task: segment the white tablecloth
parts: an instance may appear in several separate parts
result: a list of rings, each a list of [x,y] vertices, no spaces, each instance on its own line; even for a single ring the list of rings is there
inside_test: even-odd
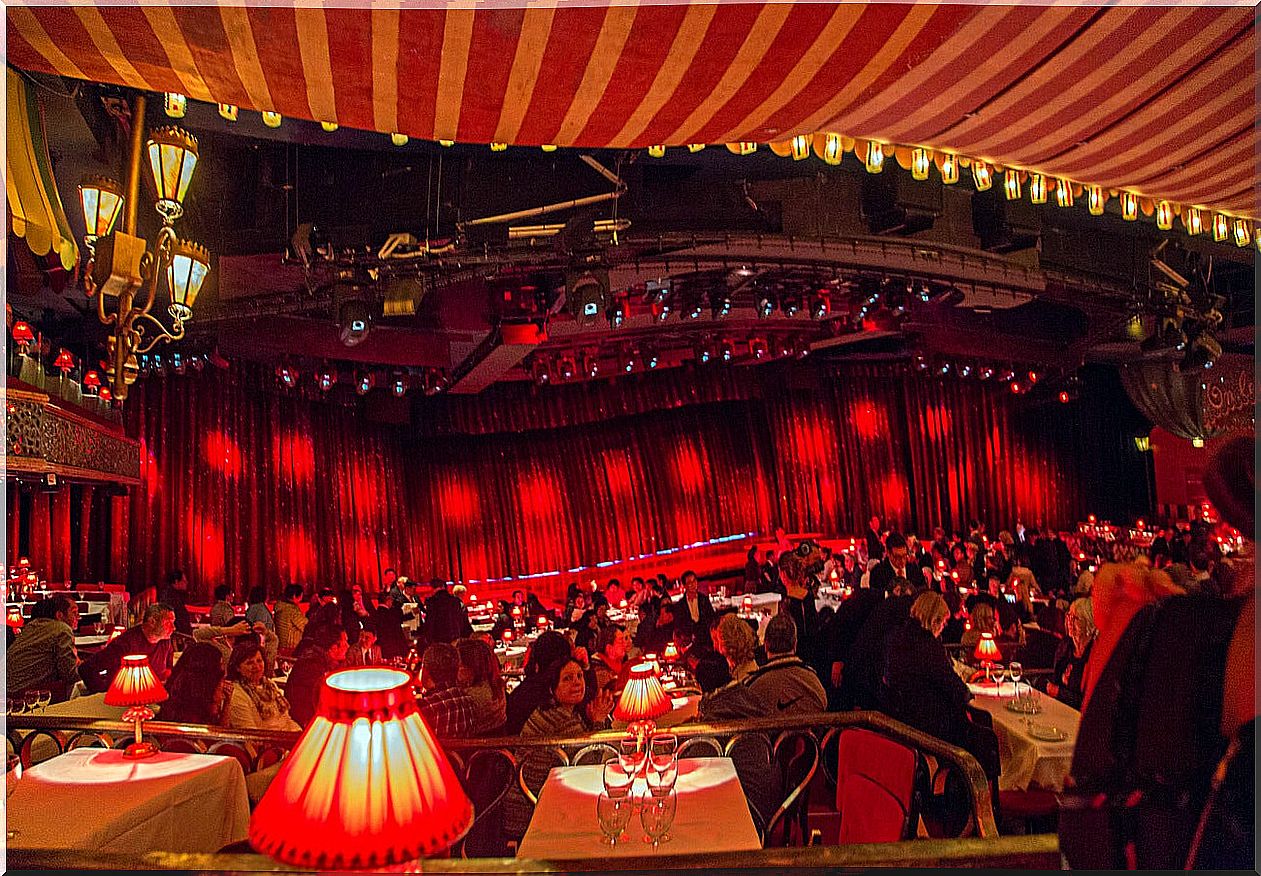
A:
[[[1043,694],[1040,699],[1041,713],[1029,716],[1007,710],[1006,703],[1011,701],[1013,686],[1009,683],[1003,686],[1004,697],[982,694],[973,696],[971,705],[991,714],[999,746],[1001,769],[999,780],[1000,790],[1025,790],[1034,787],[1060,792],[1070,768],[1080,720],[1080,713],[1050,696]],[[1039,725],[1049,725],[1065,732],[1067,737],[1058,743],[1033,738],[1026,725],[1026,716],[1035,728]]]
[[[119,750],[76,749],[26,771],[8,802],[8,828],[18,832],[9,842],[9,847],[136,853],[155,851],[212,852],[246,837],[249,819],[245,780],[240,764],[231,757],[163,752],[144,759],[127,760]]]
[[[630,839],[611,847],[603,844],[595,807],[603,786],[601,765],[553,768],[541,790],[539,800],[518,851],[518,857],[536,860],[622,857],[654,854],[651,845],[642,841],[643,831],[635,813],[626,829]],[[659,847],[658,854],[681,854],[756,850],[762,848],[732,761],[728,758],[686,758],[679,761],[677,813],[669,834],[673,839]],[[639,778],[632,793],[647,793]]]

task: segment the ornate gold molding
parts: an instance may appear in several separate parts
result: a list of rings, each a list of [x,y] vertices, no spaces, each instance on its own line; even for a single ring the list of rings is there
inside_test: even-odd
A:
[[[139,443],[123,434],[121,427],[105,424],[78,412],[60,406],[44,392],[10,386],[6,392],[6,474],[54,474],[65,479],[99,481],[133,485],[138,484],[140,473]]]

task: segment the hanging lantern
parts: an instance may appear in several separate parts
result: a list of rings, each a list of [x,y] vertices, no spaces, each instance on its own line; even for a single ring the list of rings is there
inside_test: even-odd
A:
[[[390,138],[393,145],[401,147],[407,144],[409,140],[408,135],[396,132],[390,134]]]
[[[1238,247],[1246,247],[1250,240],[1250,233],[1248,220],[1243,219],[1235,219],[1233,226],[1235,242]]]
[[[169,222],[173,222],[182,215],[182,204],[198,159],[198,148],[196,138],[178,127],[166,127],[153,131],[147,144],[147,148],[158,197],[155,209]]]
[[[1201,210],[1197,208],[1189,207],[1184,209],[1182,216],[1188,234],[1194,236],[1203,232],[1203,216]]]
[[[973,160],[972,165],[972,171],[974,183],[977,191],[988,191],[992,186],[992,169],[986,162],[979,160]]]
[[[1254,224],[1254,239],[1256,248],[1261,252],[1261,223]]]
[[[557,150],[557,146],[553,144],[544,144],[540,147],[543,152],[554,152]]]
[[[1047,201],[1047,191],[1046,178],[1043,174],[1037,173],[1033,173],[1030,177],[1030,193],[1031,203],[1036,204],[1045,204]]]
[[[121,210],[123,195],[121,185],[110,178],[99,176],[91,176],[79,185],[79,192],[82,212],[85,220],[86,238],[89,244],[111,232]]]
[[[803,160],[809,156],[810,152],[811,138],[806,135],[797,135],[791,139],[791,156],[795,161]]]
[[[454,145],[454,141],[446,139],[439,139],[438,142],[440,146],[445,147],[450,147]]]
[[[326,132],[331,133],[337,131],[339,126],[336,122],[326,121],[322,121],[320,124],[322,129]]]
[[[185,95],[173,92],[166,92],[164,95],[164,108],[166,115],[172,118],[179,119],[184,117],[186,113],[187,103],[187,99]]]
[[[916,180],[926,180],[929,174],[929,170],[932,162],[932,151],[922,147],[916,147],[912,153],[911,170],[912,178]]]
[[[663,157],[665,154],[665,145],[651,145],[647,148],[647,152],[650,157],[659,158]]]
[[[218,103],[218,114],[227,121],[232,122],[237,121],[239,108],[235,105],[224,103]]]
[[[1127,221],[1132,221],[1136,220],[1138,213],[1138,198],[1133,192],[1122,192],[1120,198],[1122,217]]]
[[[496,152],[501,152],[506,151],[507,147],[507,143],[497,142],[492,142],[490,145],[491,151]]]
[[[940,171],[943,184],[952,184],[957,183],[959,176],[959,166],[958,157],[950,153],[941,153],[940,164]]]
[[[1229,229],[1227,217],[1224,214],[1216,213],[1213,218],[1213,237],[1214,241],[1219,242],[1225,241],[1229,235]]]
[[[1089,214],[1097,216],[1103,214],[1107,199],[1106,194],[1101,186],[1096,185],[1087,187],[1087,203]]]
[[[1162,200],[1157,203],[1156,208],[1156,223],[1158,228],[1162,230],[1171,230],[1173,222],[1173,209],[1169,202]]]
[[[753,154],[758,149],[758,144],[754,142],[746,142],[730,143],[726,144],[728,150],[734,154],[744,156]]]
[[[835,133],[815,134],[813,147],[816,155],[828,165],[835,166],[840,164],[845,151],[842,135]]]
[[[1056,198],[1058,206],[1063,207],[1072,207],[1074,200],[1072,185],[1068,180],[1062,178],[1057,180],[1056,187]]]
[[[692,144],[687,144],[687,148],[690,153],[696,153],[703,150],[705,148],[705,144],[699,143],[694,143]]]
[[[1005,171],[1004,180],[1004,190],[1007,200],[1017,200],[1021,198],[1022,192],[1022,187],[1019,170],[1009,169]]]
[[[174,320],[183,322],[191,319],[194,303],[209,271],[209,252],[203,247],[190,241],[177,241],[173,248],[171,262],[167,269],[168,289],[172,299],[168,311]]]
[[[865,156],[865,167],[868,172],[874,174],[882,172],[884,161],[884,147],[882,143],[875,141],[868,141]]]
[[[280,113],[273,111],[263,111],[261,114],[263,122],[267,127],[274,128],[278,128],[282,122],[282,117]]]

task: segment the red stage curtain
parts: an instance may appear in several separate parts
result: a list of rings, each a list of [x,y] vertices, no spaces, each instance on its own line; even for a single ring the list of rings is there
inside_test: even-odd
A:
[[[859,532],[872,512],[899,526],[924,533],[938,523],[960,527],[977,517],[994,529],[1042,520],[1066,525],[1081,513],[1074,460],[1038,427],[1039,413],[1001,386],[932,378],[869,366],[814,370],[800,364],[781,371],[772,366],[737,390],[724,389],[731,376],[692,375],[703,382],[697,405],[662,376],[557,391],[591,395],[575,414],[584,424],[556,428],[559,407],[515,402],[503,417],[466,400],[421,401],[417,421],[430,417],[429,434],[368,422],[353,406],[289,397],[267,386],[266,374],[246,368],[143,381],[128,401],[128,430],[142,440],[142,482],[128,500],[91,502],[92,519],[74,528],[101,541],[115,527],[129,548],[110,557],[112,578],[138,585],[158,582],[170,568],[184,567],[202,600],[220,582],[242,591],[252,585],[361,583],[374,588],[387,565],[421,579],[432,576],[473,581],[574,568],[744,532],[813,531],[834,535]],[[37,495],[30,525],[32,560],[52,555],[52,542],[70,537],[67,514]],[[490,434],[456,434],[459,427]]]

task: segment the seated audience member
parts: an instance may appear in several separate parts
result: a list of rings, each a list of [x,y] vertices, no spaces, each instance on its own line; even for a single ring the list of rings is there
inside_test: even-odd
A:
[[[473,705],[473,718],[470,734],[480,736],[497,735],[505,723],[507,698],[506,689],[500,665],[492,645],[482,639],[466,638],[457,641],[455,646],[459,657],[458,683],[471,698]]]
[[[183,570],[175,569],[167,575],[165,587],[159,595],[160,601],[171,609],[174,616],[175,630],[186,635],[192,635],[192,627],[191,616],[186,606],[188,582]]]
[[[348,650],[348,644],[345,632],[336,624],[309,628],[297,651],[294,665],[287,681],[285,689],[290,708],[290,715],[303,727],[308,725],[316,713],[324,675],[343,664]]]
[[[593,699],[587,699],[584,668],[576,659],[569,657],[554,662],[545,673],[546,685],[550,695],[547,701],[534,710],[521,731],[521,737],[558,737],[582,735],[592,730],[607,726],[614,704],[613,695],[605,691],[598,692]]]
[[[630,668],[627,653],[630,641],[623,627],[611,624],[599,630],[594,641],[593,653],[589,661],[595,677],[595,685],[598,690],[605,690],[616,695],[620,693],[629,675]]]
[[[650,593],[643,578],[639,576],[635,576],[630,579],[630,591],[624,595],[629,608],[637,608],[645,599],[649,598]]]
[[[609,605],[616,607],[626,598],[626,593],[621,584],[620,580],[616,578],[611,578],[604,589],[604,595]]]
[[[849,658],[850,651],[863,625],[875,607],[884,601],[884,594],[870,589],[858,589],[838,606],[834,614],[820,629],[816,668],[825,670],[831,689],[839,687],[844,668]]]
[[[252,623],[261,623],[269,630],[275,632],[275,623],[273,615],[266,603],[266,588],[260,585],[256,585],[250,589],[247,600],[248,605],[245,615],[246,620]]]
[[[911,583],[905,579],[896,579],[892,582],[890,595],[873,608],[856,636],[842,673],[837,702],[841,709],[859,708],[866,709],[878,708],[880,680],[886,647],[890,636],[903,625],[915,597]]]
[[[226,679],[224,661],[219,650],[208,643],[195,642],[184,651],[176,662],[165,685],[169,698],[160,705],[157,717],[159,721],[208,725],[223,724],[233,687],[231,682]]]
[[[299,604],[303,594],[303,587],[297,583],[285,586],[281,599],[277,601],[274,613],[274,621],[279,650],[286,654],[292,654],[297,647],[308,624],[308,618],[303,612]]]
[[[160,681],[165,681],[171,673],[174,649],[171,637],[174,632],[174,612],[164,604],[159,603],[149,607],[141,624],[128,630],[107,644],[99,651],[84,661],[80,673],[89,691],[96,693],[106,691],[118,669],[124,656],[142,654],[148,657],[151,669]]]
[[[1098,631],[1095,625],[1092,602],[1089,597],[1076,599],[1070,606],[1065,618],[1067,637],[1061,642],[1054,658],[1052,674],[1047,681],[1045,688],[1047,693],[1075,709],[1081,709],[1084,693],[1083,681],[1085,669]]]
[[[948,587],[943,595],[950,613],[940,638],[943,644],[959,644],[966,629],[966,613],[963,607],[963,601],[957,589]]]
[[[575,648],[583,649],[589,652],[594,648],[595,641],[600,629],[598,612],[594,609],[588,609],[571,628]]]
[[[676,603],[676,626],[690,630],[703,629],[714,612],[709,596],[700,592],[698,577],[694,571],[689,570],[684,572],[681,580],[684,588],[683,598]]]
[[[211,608],[208,619],[210,626],[225,627],[231,626],[236,615],[236,610],[229,600],[232,591],[229,585],[224,584],[216,587],[213,594],[215,601]]]
[[[346,666],[367,666],[382,665],[384,662],[380,648],[377,644],[376,625],[372,618],[368,618],[361,626],[355,643],[349,647],[346,660]]]
[[[577,592],[573,595],[572,600],[567,601],[566,608],[564,612],[564,620],[567,626],[576,626],[583,617],[588,612],[588,604],[586,595],[580,592]]]
[[[506,720],[503,731],[504,735],[517,735],[536,708],[544,704],[551,695],[544,670],[562,657],[569,657],[572,653],[572,645],[562,633],[550,630],[539,635],[527,652],[524,667],[524,679],[507,697]]]
[[[768,714],[810,714],[827,711],[827,695],[818,677],[812,668],[797,656],[797,630],[792,618],[785,614],[778,614],[767,623],[764,641],[768,662],[750,674],[746,680],[751,691],[761,699]]]
[[[336,594],[331,587],[321,587],[312,598],[307,617],[310,624],[316,626],[341,625],[341,610],[338,604]]]
[[[297,730],[302,729],[291,715],[291,706],[275,682],[266,676],[263,649],[255,640],[241,640],[234,648],[227,665],[227,679],[233,683],[224,723],[230,728],[238,730]]]
[[[759,717],[765,717],[769,714],[762,699],[754,694],[746,683],[732,679],[726,659],[717,653],[711,653],[699,659],[695,672],[696,680],[703,694],[698,707],[698,716],[701,721],[711,722]]]
[[[474,724],[474,702],[468,693],[459,686],[458,680],[460,665],[459,655],[455,647],[447,643],[435,643],[426,648],[423,655],[420,677],[422,688],[419,704],[429,726],[439,738],[448,738],[468,735]]]
[[[996,641],[1001,639],[1003,635],[995,608],[987,602],[976,602],[970,614],[971,627],[965,630],[961,637],[961,644],[967,649],[973,649],[984,633],[990,633]]]
[[[934,592],[924,592],[915,597],[908,616],[893,633],[884,654],[882,679],[879,688],[879,707],[887,714],[917,729],[969,751],[975,756],[992,781],[999,773],[997,743],[993,731],[971,722],[966,708],[972,694],[957,673],[939,638],[948,618],[949,611],[942,596]]]
[[[77,602],[64,595],[57,595],[39,601],[32,610],[32,615],[7,651],[7,692],[10,697],[29,690],[49,690],[54,703],[66,700],[80,677],[78,658],[74,642],[79,616]]]
[[[871,571],[869,582],[871,589],[882,591],[889,591],[893,581],[898,578],[906,578],[916,590],[923,589],[927,584],[922,568],[911,559],[906,538],[899,532],[890,532],[885,540],[885,555]]]
[[[726,660],[733,679],[743,682],[758,668],[754,655],[758,643],[756,636],[749,624],[735,613],[730,613],[722,616],[716,628],[717,642],[717,650]]]
[[[679,607],[667,597],[661,601],[649,623],[641,622],[634,642],[646,653],[660,653],[673,638],[676,625],[675,617]]]
[[[194,628],[193,638],[195,642],[211,644],[220,651],[223,662],[226,663],[237,640],[242,636],[253,635],[261,642],[261,634],[266,630],[260,624],[257,629],[244,620],[232,624],[230,617],[228,626],[210,625]]]

